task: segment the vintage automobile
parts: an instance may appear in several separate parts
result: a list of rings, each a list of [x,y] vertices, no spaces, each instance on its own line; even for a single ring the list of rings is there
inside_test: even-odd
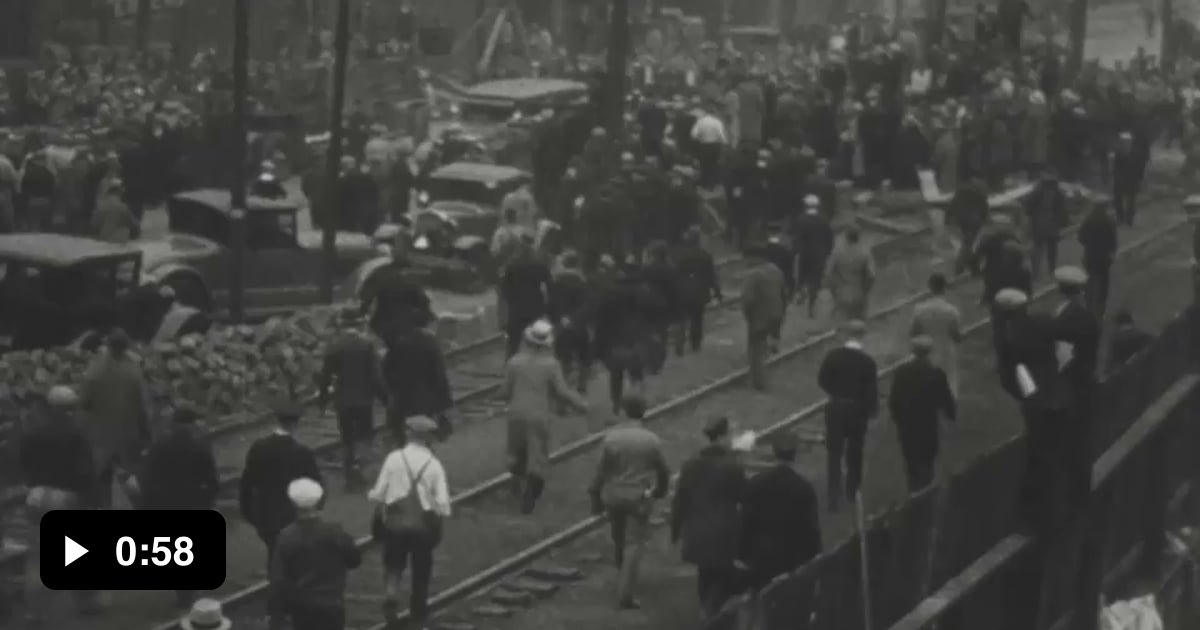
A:
[[[472,291],[482,289],[495,277],[491,264],[490,241],[499,221],[500,206],[506,195],[532,180],[532,174],[515,168],[482,163],[458,162],[441,167],[422,180],[417,197],[417,208],[400,227],[411,241],[410,255],[414,264],[427,270],[431,284],[451,289]],[[392,229],[389,237],[399,231]]]
[[[156,336],[165,316],[171,309],[171,300],[160,295],[158,287],[147,283],[141,273],[143,262],[141,251],[131,246],[119,245],[83,237],[46,233],[0,234],[0,351],[29,349],[98,341],[102,333],[119,325],[137,339],[147,340]],[[212,321],[199,316],[195,321],[173,322],[173,335],[204,331]]]
[[[143,252],[144,272],[153,281],[172,288],[178,301],[206,312],[220,313],[228,308],[233,259],[231,245],[234,222],[229,191],[203,189],[176,194],[168,203],[169,234],[163,239],[133,243]],[[323,268],[320,231],[301,229],[298,218],[299,208],[292,200],[273,200],[250,197],[245,215],[244,306],[247,317],[256,319],[319,303],[319,284]],[[371,238],[359,233],[337,232],[335,277],[342,285],[363,263],[382,256]]]

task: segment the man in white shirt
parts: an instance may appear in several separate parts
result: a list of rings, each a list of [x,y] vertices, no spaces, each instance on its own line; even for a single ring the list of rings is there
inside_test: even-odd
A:
[[[719,117],[709,112],[697,112],[697,119],[691,131],[691,138],[696,144],[697,158],[700,164],[700,184],[707,188],[715,187],[719,182],[719,167],[722,148],[727,142],[728,138],[724,124]]]
[[[451,502],[444,467],[427,446],[435,439],[438,428],[437,423],[426,416],[414,416],[406,419],[407,443],[403,447],[391,452],[384,461],[375,485],[367,497],[384,507],[404,501],[414,489],[427,521],[426,531],[397,533],[386,530],[379,515],[373,520],[373,535],[382,542],[385,573],[384,615],[389,621],[395,618],[399,610],[398,600],[404,571],[411,560],[412,574],[409,608],[415,628],[421,628],[428,617],[429,586],[433,568],[433,552],[441,540],[442,520],[451,515]]]

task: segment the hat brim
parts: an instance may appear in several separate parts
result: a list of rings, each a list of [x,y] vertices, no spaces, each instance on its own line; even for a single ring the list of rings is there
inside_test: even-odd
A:
[[[526,342],[532,345],[540,347],[548,347],[553,345],[554,338],[552,334],[549,334],[543,337],[538,337],[528,332],[526,332],[523,336]]]
[[[221,622],[215,626],[197,626],[193,624],[191,620],[186,617],[180,620],[180,627],[184,630],[229,630],[232,626],[232,622],[228,617],[222,616]]]

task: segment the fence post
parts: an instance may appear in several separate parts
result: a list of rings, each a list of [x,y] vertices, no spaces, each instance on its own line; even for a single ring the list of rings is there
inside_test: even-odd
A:
[[[1081,529],[1081,542],[1072,626],[1073,630],[1094,630],[1098,627],[1099,619],[1098,615],[1100,598],[1103,591],[1105,544],[1112,510],[1113,494],[1112,486],[1106,482],[1099,488],[1093,490],[1089,498],[1087,507],[1075,525]]]
[[[1140,559],[1140,568],[1145,576],[1154,576],[1158,574],[1166,544],[1167,509],[1169,500],[1169,457],[1168,436],[1177,418],[1172,417],[1147,446],[1146,460],[1147,472],[1144,491],[1146,495],[1146,513],[1142,525],[1142,551]]]

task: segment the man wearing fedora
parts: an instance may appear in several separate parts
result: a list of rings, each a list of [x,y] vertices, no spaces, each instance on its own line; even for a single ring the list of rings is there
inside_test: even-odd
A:
[[[321,477],[315,453],[295,438],[294,433],[301,419],[302,408],[291,400],[276,402],[275,409],[278,425],[273,433],[254,442],[248,450],[239,489],[239,506],[243,518],[255,528],[267,551],[267,565],[269,569],[277,537],[282,530],[295,519],[296,511],[287,493],[289,485],[295,479],[308,478],[320,481]]]
[[[344,308],[340,314],[341,330],[327,348],[323,360],[323,367],[318,379],[319,403],[323,412],[329,403],[331,388],[343,449],[347,489],[360,487],[364,482],[358,456],[360,449],[368,448],[373,426],[374,403],[377,398],[386,408],[389,403],[387,392],[383,379],[381,363],[374,343],[362,327],[361,310],[355,306]]]
[[[271,627],[279,627],[284,616],[291,620],[291,630],[342,630],[345,625],[345,594],[347,573],[361,563],[361,554],[353,538],[340,525],[320,517],[320,505],[324,495],[321,485],[313,479],[299,478],[288,484],[287,494],[296,511],[296,520],[280,532],[270,569]]]

